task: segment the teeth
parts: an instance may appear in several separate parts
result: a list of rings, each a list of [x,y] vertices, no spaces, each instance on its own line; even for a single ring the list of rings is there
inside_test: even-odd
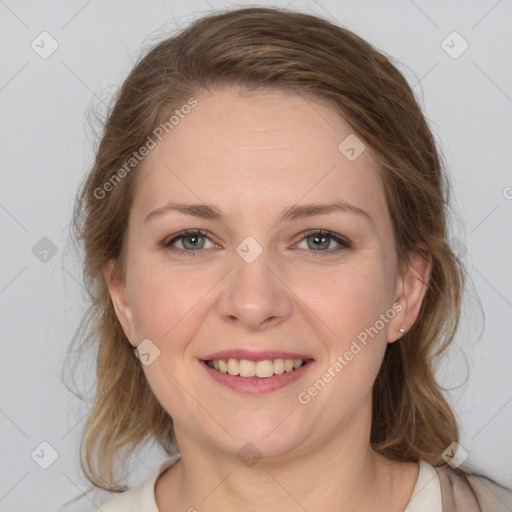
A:
[[[255,367],[255,376],[262,378],[267,378],[273,376],[274,373],[273,362],[272,360],[264,360],[256,362]]]
[[[284,359],[280,358],[272,360],[252,361],[243,359],[239,360],[231,358],[227,360],[222,359],[214,361],[207,361],[208,365],[223,373],[227,373],[234,376],[239,375],[243,377],[253,377],[266,378],[286,372],[292,371],[301,367],[304,362],[302,359]]]
[[[277,374],[281,374],[284,373],[284,359],[275,359],[273,362],[273,373]]]
[[[235,375],[235,376],[239,374],[239,365],[237,360],[233,359],[229,359],[227,363],[227,372],[231,375]]]
[[[245,377],[251,377],[255,375],[256,373],[256,364],[254,361],[244,360],[240,360],[239,363],[239,372],[240,376]]]

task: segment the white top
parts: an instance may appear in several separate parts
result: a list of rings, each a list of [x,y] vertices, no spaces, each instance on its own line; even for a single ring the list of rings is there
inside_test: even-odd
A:
[[[160,474],[180,458],[180,453],[163,461],[150,476],[150,477],[137,486],[122,493],[98,508],[96,512],[159,512],[156,503],[154,488],[157,479]],[[420,459],[420,464],[418,478],[413,491],[411,499],[404,512],[442,512],[441,503],[441,491],[439,478],[436,471],[432,465]]]

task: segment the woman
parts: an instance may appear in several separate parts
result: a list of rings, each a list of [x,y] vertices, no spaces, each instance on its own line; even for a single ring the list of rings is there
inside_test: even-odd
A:
[[[248,510],[403,511],[510,510],[511,492],[471,471],[459,441],[458,424],[434,377],[433,361],[450,343],[458,325],[464,270],[447,243],[447,185],[433,137],[407,82],[386,57],[351,32],[314,16],[271,8],[245,8],[199,19],[177,36],[159,43],[140,60],[124,83],[109,116],[94,165],[84,183],[77,202],[74,226],[76,238],[85,244],[85,277],[94,299],[83,327],[88,340],[98,342],[97,399],[86,425],[82,447],[82,463],[88,479],[100,489],[123,491],[114,478],[114,459],[123,448],[126,456],[147,439],[155,439],[170,455],[145,482],[101,506],[101,511]]]

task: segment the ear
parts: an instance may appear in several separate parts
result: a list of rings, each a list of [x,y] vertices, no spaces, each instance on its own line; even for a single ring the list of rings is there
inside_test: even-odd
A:
[[[126,296],[126,291],[125,284],[115,271],[115,261],[111,260],[104,268],[103,271],[105,279],[116,315],[128,340],[133,347],[136,347],[132,311],[131,306]]]
[[[432,267],[432,258],[425,252],[417,250],[410,253],[407,263],[397,277],[395,288],[395,302],[400,304],[401,308],[390,323],[390,328],[388,331],[388,343],[393,343],[399,339],[404,335],[399,331],[402,327],[407,332],[411,329],[419,314],[428,285],[429,280]]]

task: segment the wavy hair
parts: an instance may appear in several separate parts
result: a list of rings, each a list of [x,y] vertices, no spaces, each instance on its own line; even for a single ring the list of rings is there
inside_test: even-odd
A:
[[[90,483],[109,492],[127,490],[115,480],[116,459],[122,451],[126,457],[147,440],[153,439],[169,454],[176,450],[172,420],[154,395],[115,314],[103,273],[108,262],[115,261],[115,278],[125,279],[125,254],[128,219],[136,184],[138,163],[109,189],[108,194],[100,193],[161,123],[165,123],[173,112],[190,99],[219,87],[235,86],[245,90],[271,90],[291,93],[325,102],[350,124],[357,136],[374,149],[387,205],[391,216],[398,261],[402,268],[413,251],[420,251],[432,260],[432,270],[418,319],[400,341],[389,344],[373,388],[371,444],[375,451],[395,461],[417,461],[421,458],[436,467],[444,467],[462,477],[478,499],[467,477],[469,469],[450,467],[442,457],[443,450],[459,438],[458,423],[434,375],[434,361],[450,345],[459,323],[465,268],[447,243],[449,200],[449,185],[435,141],[409,84],[389,58],[354,33],[318,16],[276,8],[251,7],[224,11],[198,19],[176,35],[154,45],[142,55],[118,91],[106,118],[93,165],[81,184],[73,212],[72,235],[83,251],[83,279],[91,301],[72,342],[97,352],[95,397],[85,425],[81,445],[81,464]]]

